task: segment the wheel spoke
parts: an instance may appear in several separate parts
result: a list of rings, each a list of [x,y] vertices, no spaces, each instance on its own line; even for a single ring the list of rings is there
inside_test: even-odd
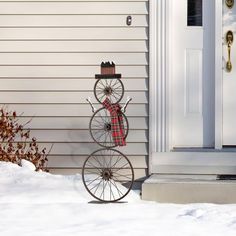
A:
[[[98,175],[98,172],[94,172],[89,170],[91,169],[88,170],[87,168],[86,173]]]
[[[102,170],[100,169],[96,166],[94,165],[88,160],[87,163],[91,164],[87,166],[89,166],[94,168],[100,171]]]
[[[103,90],[106,86],[103,84],[103,80],[101,79],[100,78],[99,83],[103,86]]]
[[[111,166],[111,158],[112,160],[111,154],[111,150],[108,151],[110,151],[109,160],[109,169]]]
[[[102,190],[101,194],[99,198],[101,198],[102,197],[102,193],[104,193],[104,179],[103,181],[103,192]],[[103,200],[104,200],[104,194],[103,196]]]
[[[93,130],[93,135],[95,138],[97,134],[98,135],[102,132],[101,128],[100,130],[95,129],[97,130]]]
[[[104,167],[103,166],[97,158],[97,157],[93,155],[93,157],[97,162],[100,166],[100,167]]]
[[[97,122],[99,126],[100,125],[102,127],[103,127],[102,124],[102,120],[99,121],[99,119],[98,121],[99,117],[96,117],[94,116],[92,121]]]
[[[97,85],[96,87],[96,91],[97,91],[97,87],[98,89],[103,91],[103,88]]]
[[[112,79],[110,79],[109,87],[111,87],[112,81]]]
[[[111,146],[115,145],[113,143],[111,132],[109,132],[110,143],[110,147]]]
[[[111,94],[110,93],[109,98],[112,104],[115,103],[113,100],[111,95],[113,94]]]
[[[113,83],[112,87],[113,89],[115,85],[121,82],[119,81],[121,80],[116,79],[114,85]]]
[[[127,176],[132,176],[132,174],[124,175],[116,173],[115,174],[120,176],[120,177],[124,177],[128,179],[132,180],[132,178]],[[114,176],[114,171],[113,173],[113,177],[117,179],[118,181],[117,177],[118,178],[117,176]]]
[[[121,159],[122,161],[122,156],[117,156],[117,162],[116,160],[115,164],[112,164],[114,165],[110,168],[113,168]]]
[[[114,182],[113,184],[111,180],[110,182],[111,182],[111,183],[116,189],[120,197],[124,194],[118,189],[118,188],[115,182],[116,181],[112,181]]]
[[[102,181],[102,178],[99,183],[95,185],[90,189],[88,190],[92,191],[96,186],[97,188],[96,187],[96,191]]]
[[[104,146],[109,147],[110,145],[109,137],[109,133],[110,132],[106,131],[106,134],[103,142],[102,142]]]
[[[110,192],[110,201],[111,199],[111,185],[109,180]]]
[[[102,136],[103,136],[107,133],[103,132],[102,133],[98,138],[95,139],[99,142],[101,140]]]
[[[103,98],[104,97],[107,95],[103,94],[100,98],[99,100],[101,101]]]
[[[104,154],[102,157],[103,157],[103,163],[104,165],[103,166],[107,168],[108,168],[108,164],[106,162]]]
[[[106,122],[105,117],[106,116],[103,117],[101,113],[100,115],[100,111],[98,114],[101,119],[102,119],[104,123]]]
[[[116,91],[114,89],[113,94],[118,94],[116,95],[121,96],[121,94],[120,94]]]
[[[130,164],[128,163],[125,164],[121,167],[117,169],[117,167],[114,172],[115,173],[120,170],[124,168],[126,166]]]
[[[100,176],[95,179],[89,182],[87,185],[88,186],[100,178],[102,177]],[[86,180],[86,182],[87,182],[87,181]]]
[[[112,93],[112,95],[116,97],[115,94],[119,97],[117,98],[120,98],[122,94],[121,94],[114,90]]]
[[[100,131],[104,129],[105,128],[100,125],[91,124],[94,126],[92,128],[96,131]]]
[[[97,95],[97,96],[100,102],[101,98],[105,95],[103,90],[102,93],[98,94]]]
[[[110,96],[112,100],[112,97],[116,98],[114,99],[118,101],[119,99],[119,97],[115,96],[114,92],[115,93],[114,91]]]
[[[108,181],[107,180],[104,186],[104,179],[103,182],[103,190],[100,196],[100,199],[103,193],[103,200],[106,200],[104,199],[105,197],[105,189]]]
[[[105,109],[105,117],[108,117],[107,109]]]
[[[101,90],[96,91],[97,95],[103,94],[104,92],[105,91],[101,89]]]

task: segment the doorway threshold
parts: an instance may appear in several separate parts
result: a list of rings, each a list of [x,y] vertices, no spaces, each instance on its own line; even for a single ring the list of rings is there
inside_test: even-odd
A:
[[[160,152],[152,153],[151,163],[150,167],[151,173],[149,174],[192,174],[229,175],[236,175],[236,149],[226,149],[219,150],[211,149],[196,149],[186,149],[184,150],[173,150],[170,152]]]
[[[208,152],[235,152],[236,154],[236,146],[223,146],[223,148],[221,149],[217,149],[210,147],[203,147],[205,148],[199,147],[200,148],[196,147],[190,148],[188,147],[184,148],[180,147],[182,148],[174,148],[169,151],[172,152],[203,152],[201,153]]]
[[[173,152],[210,152],[219,151],[211,147],[176,147],[178,148],[174,148],[170,151]]]

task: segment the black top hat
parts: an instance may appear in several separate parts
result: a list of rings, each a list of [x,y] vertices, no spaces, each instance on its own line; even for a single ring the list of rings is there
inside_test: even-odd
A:
[[[116,74],[115,71],[115,66],[114,62],[102,62],[101,65],[101,74],[96,74],[95,77],[96,79],[107,78],[121,78],[121,74]]]

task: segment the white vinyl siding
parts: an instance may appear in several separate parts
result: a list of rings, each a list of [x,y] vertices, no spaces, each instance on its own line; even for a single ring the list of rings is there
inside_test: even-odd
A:
[[[67,1],[55,0],[45,1],[21,0],[7,1],[0,1],[0,100],[2,105],[7,104],[10,110],[15,110],[23,116],[19,119],[23,122],[33,117],[31,123],[27,126],[42,145],[49,148],[51,143],[55,143],[49,157],[50,172],[69,174],[80,172],[85,158],[95,150],[101,148],[91,140],[88,128],[90,118],[92,114],[90,106],[84,101],[89,95],[97,107],[101,106],[94,101],[93,88],[95,81],[94,75],[100,73],[100,62],[105,61],[114,61],[116,65],[116,72],[122,74],[122,80],[126,89],[123,103],[128,95],[134,99],[126,110],[130,125],[130,131],[127,141],[127,146],[119,149],[126,154],[131,161],[135,169],[135,176],[136,180],[145,176],[147,172],[148,150],[148,0],[90,0],[73,0]],[[128,15],[132,15],[132,26],[126,26],[126,19]]]

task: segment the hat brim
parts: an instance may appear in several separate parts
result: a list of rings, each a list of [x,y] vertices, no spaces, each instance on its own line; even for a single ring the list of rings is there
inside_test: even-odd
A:
[[[96,74],[95,77],[96,79],[107,78],[121,78],[121,74]]]

